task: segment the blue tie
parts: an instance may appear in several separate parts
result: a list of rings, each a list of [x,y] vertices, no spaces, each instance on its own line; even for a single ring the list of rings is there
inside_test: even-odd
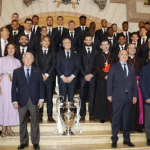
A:
[[[27,81],[28,85],[29,83],[29,78],[30,80],[29,73],[29,69],[27,69],[26,77]]]
[[[126,77],[127,77],[127,73],[126,64],[122,64],[124,65],[124,72]]]

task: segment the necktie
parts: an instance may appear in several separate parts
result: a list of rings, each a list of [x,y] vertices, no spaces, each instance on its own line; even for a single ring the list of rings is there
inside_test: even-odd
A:
[[[6,46],[7,45],[5,40],[4,43],[4,51]]]
[[[111,48],[113,44],[112,43],[112,39],[109,39],[110,45]]]
[[[126,38],[126,45],[129,43],[128,38],[128,36],[127,31],[125,36]]]
[[[74,37],[73,36],[73,32],[70,32],[71,36],[70,37],[72,41]]]
[[[88,49],[88,59],[90,62],[90,48],[86,48]]]
[[[46,61],[47,51],[48,50],[44,50],[44,57]]]
[[[106,29],[104,27],[104,35],[106,33]]]
[[[28,36],[29,40],[30,40],[29,34],[25,35]]]
[[[143,46],[145,43],[145,38],[142,38],[143,42],[142,43]]]
[[[114,32],[113,36],[114,34],[114,38],[116,38],[116,34]]]
[[[33,33],[34,35],[35,33],[35,25],[32,31]]]
[[[62,34],[62,27],[59,27],[59,33],[61,37]]]
[[[85,30],[83,26],[82,29],[83,33]]]
[[[69,60],[70,59],[69,54],[69,52],[67,52],[67,60]]]
[[[122,64],[124,65],[124,70],[123,70],[126,78],[127,76],[126,64]]]
[[[29,69],[25,69],[27,70],[26,77],[28,85],[29,83],[30,78],[29,73]]]
[[[122,45],[121,49],[123,50],[124,49]]]
[[[51,37],[51,30],[49,28],[48,36]]]
[[[16,36],[16,32],[14,32],[14,38]]]
[[[22,49],[22,53],[21,53],[23,57],[24,52],[24,49]]]

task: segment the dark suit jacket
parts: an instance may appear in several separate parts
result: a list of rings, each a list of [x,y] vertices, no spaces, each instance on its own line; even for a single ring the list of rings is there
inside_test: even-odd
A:
[[[28,48],[32,51],[34,52],[35,55],[37,48],[38,50],[39,46],[37,43],[38,43],[38,37],[32,33],[28,44]],[[17,35],[16,40],[16,45],[19,47],[20,46],[19,42],[20,36],[25,35],[24,31],[23,33],[22,31],[21,33]]]
[[[135,71],[134,67],[128,64],[128,71],[129,69],[128,77],[126,77],[120,62],[116,62],[118,63],[113,64],[108,74],[107,85],[107,96],[112,96],[112,101],[125,101],[127,96],[130,101],[132,101],[133,97],[137,97],[137,87]],[[126,90],[129,93],[126,95]]]
[[[9,41],[16,43],[16,39],[17,35],[21,33],[20,31],[17,32],[19,33],[14,36],[12,31],[11,30],[9,37]]]
[[[118,56],[120,49],[120,48],[118,43],[116,47],[113,47],[112,52],[116,54]],[[125,50],[127,47],[127,45],[125,45]]]
[[[46,61],[43,53],[43,51],[41,48],[37,53],[35,57],[35,66],[41,69],[41,71],[44,75],[46,72],[49,76],[47,80],[44,82],[54,82],[55,77],[55,73],[54,69],[55,71],[56,60],[56,56],[55,52],[51,51],[51,49],[49,49],[46,57]]]
[[[82,31],[80,26],[76,28],[75,31],[80,34],[82,43],[84,39],[88,32],[89,28],[87,27],[85,27],[85,31],[84,32]]]
[[[18,102],[20,108],[26,106],[27,102],[28,102],[29,98],[30,97],[33,104],[36,105],[38,104],[39,99],[44,99],[45,97],[44,84],[41,71],[37,68],[32,66],[31,71],[30,83],[28,85],[25,75],[24,68],[22,67],[18,69],[14,70],[13,76],[12,89],[12,102]]]
[[[147,65],[142,68],[139,81],[139,85],[142,93],[143,99],[145,101],[150,98],[150,63],[147,64]],[[150,104],[149,104],[145,102],[146,105],[150,105]]]
[[[90,61],[89,63],[88,56],[88,55],[85,47],[84,46],[80,53],[80,74],[82,79],[83,77],[84,79],[85,75],[89,74],[93,74],[94,77],[96,73],[94,68],[93,65],[95,58],[99,52],[95,49],[94,50],[94,45],[92,48],[92,51],[90,55]]]
[[[106,39],[107,35],[106,31],[104,34],[103,31],[104,30],[100,29],[95,32],[96,40],[97,38],[100,42]]]
[[[56,69],[56,71],[58,75],[58,80],[60,84],[65,84],[60,77],[60,76],[65,75],[63,76],[68,77],[72,75],[72,74],[76,76],[75,77],[71,83],[74,84],[76,84],[78,80],[77,79],[78,74],[79,70],[79,58],[78,54],[71,50],[71,53],[70,60],[67,60],[66,58],[65,51],[61,51],[57,53]]]
[[[34,35],[40,36],[41,29],[42,28],[38,26],[36,32],[35,31]]]
[[[7,25],[6,27],[9,31],[11,34],[12,30],[11,24]],[[24,26],[20,25],[18,29],[20,31],[18,32],[23,32],[24,30]]]
[[[78,52],[79,52],[79,50],[81,47],[81,38],[79,33],[77,32],[74,33],[74,37],[72,40],[70,36],[69,29],[67,32],[63,33],[62,38],[62,40],[66,38],[69,38],[71,41],[71,50]]]

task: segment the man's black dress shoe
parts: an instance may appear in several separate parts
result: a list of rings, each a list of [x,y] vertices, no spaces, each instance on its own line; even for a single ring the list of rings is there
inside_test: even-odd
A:
[[[124,145],[128,145],[130,147],[135,147],[135,145],[129,141],[124,141],[123,143]]]
[[[40,148],[39,144],[33,144],[33,146],[34,150],[39,150]]]
[[[85,122],[85,116],[81,116],[80,121],[81,123]]]
[[[147,145],[150,146],[150,140],[148,138],[147,141]]]
[[[100,123],[105,123],[106,120],[102,120],[101,118]]]
[[[117,142],[112,142],[111,148],[112,147],[113,148],[117,148]]]
[[[54,117],[48,117],[48,123],[56,123],[56,121],[52,118]]]
[[[24,149],[25,148],[29,146],[28,144],[21,144],[20,146],[19,144],[18,150]]]

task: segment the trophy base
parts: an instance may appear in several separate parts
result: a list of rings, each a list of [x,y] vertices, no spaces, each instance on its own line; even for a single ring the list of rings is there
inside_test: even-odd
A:
[[[67,128],[66,131],[64,131],[62,135],[67,135],[68,136],[75,135],[70,129],[68,130]]]

